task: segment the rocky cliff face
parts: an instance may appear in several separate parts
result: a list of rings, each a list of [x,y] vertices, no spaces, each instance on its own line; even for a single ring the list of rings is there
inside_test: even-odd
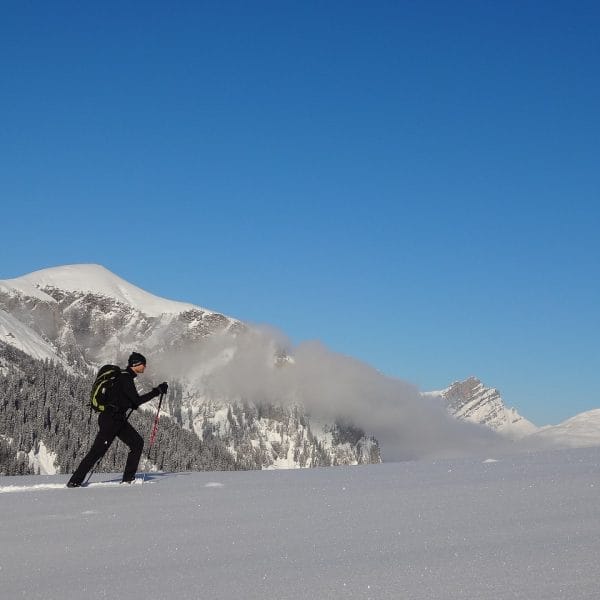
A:
[[[212,397],[206,382],[215,366],[228,361],[238,340],[251,333],[245,324],[221,314],[191,305],[158,298],[130,284],[97,265],[81,265],[46,270],[13,280],[0,281],[0,340],[36,358],[54,360],[71,372],[89,376],[90,371],[105,363],[124,362],[131,349],[142,351],[156,367],[155,375],[167,378],[173,384],[166,410],[182,427],[195,432],[200,439],[217,438],[225,444],[238,464],[253,468],[285,468],[381,462],[378,443],[359,429],[334,423],[323,424],[305,413],[302,407],[282,404],[248,402],[238,397]],[[195,377],[184,382],[174,382],[166,365],[177,363],[195,351],[202,356],[202,365],[195,369]],[[273,347],[273,369],[282,362],[285,353]]]
[[[440,398],[446,405],[449,412],[459,420],[465,420],[484,425],[504,435],[514,438],[520,438],[530,434],[537,430],[536,426],[521,416],[514,408],[510,408],[505,405],[497,389],[485,387],[480,380],[470,376],[467,380],[455,382],[444,390],[436,392],[430,392],[426,395]]]

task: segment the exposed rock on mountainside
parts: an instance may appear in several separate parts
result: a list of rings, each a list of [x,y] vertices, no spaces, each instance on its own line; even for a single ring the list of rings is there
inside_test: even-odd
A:
[[[428,396],[438,397],[446,403],[448,411],[458,419],[485,425],[498,432],[513,438],[520,438],[530,434],[537,430],[536,426],[520,415],[514,408],[510,408],[505,405],[498,390],[484,386],[482,382],[474,376],[465,380],[456,382],[444,390],[436,392],[428,392]]]

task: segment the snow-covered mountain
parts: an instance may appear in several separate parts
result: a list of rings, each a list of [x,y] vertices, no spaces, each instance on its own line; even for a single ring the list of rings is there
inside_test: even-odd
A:
[[[166,379],[172,382],[176,372],[177,384],[173,386],[167,410],[185,428],[192,430],[202,439],[217,437],[223,441],[238,463],[249,467],[278,468],[381,462],[378,443],[357,429],[319,420],[318,415],[307,415],[301,406],[285,403],[275,407],[269,400],[257,405],[234,393],[228,396],[216,392],[210,378],[239,352],[239,344],[258,334],[238,320],[195,305],[157,297],[131,284],[99,265],[70,265],[42,270],[14,279],[0,281],[0,341],[38,359],[55,361],[72,372],[85,374],[105,363],[124,362],[133,349],[144,353],[148,358],[154,380]],[[282,359],[282,351],[274,343],[268,347],[273,370],[292,363]],[[0,356],[0,367],[7,361]]]
[[[3,339],[10,343],[10,336],[36,339],[36,356],[43,357],[50,350],[58,361],[75,366],[96,365],[113,360],[133,347],[142,348],[149,354],[159,354],[170,348],[220,332],[233,332],[244,329],[244,325],[239,321],[194,305],[160,298],[130,284],[99,265],[71,265],[38,271],[16,279],[0,281],[0,309],[11,316],[28,330],[13,331],[5,322]]]
[[[506,406],[498,390],[487,387],[475,376],[462,381],[455,382],[444,390],[424,393],[423,395],[432,398],[437,398],[444,403],[449,413],[458,419],[480,424],[488,427],[508,438],[521,441],[525,448],[534,449],[539,447],[572,448],[600,446],[600,409],[588,411],[577,415],[557,425],[552,426],[538,427],[520,415],[515,408]]]
[[[446,406],[448,411],[459,420],[463,420],[484,425],[508,437],[515,439],[522,438],[536,431],[537,427],[518,413],[515,408],[507,407],[497,389],[486,387],[477,377],[470,377],[465,380],[452,383],[449,387],[441,391],[427,392],[423,395],[440,399]]]
[[[559,447],[585,447],[600,446],[600,409],[596,409],[581,413],[557,425],[541,427],[530,436],[530,439],[534,441],[539,440],[549,445]]]
[[[92,264],[82,264],[43,269],[21,277],[0,282],[0,291],[17,291],[26,296],[35,297],[45,301],[60,300],[51,292],[58,291],[79,294],[100,295],[126,305],[150,317],[157,317],[163,314],[177,314],[192,310],[200,310],[204,312],[211,312],[191,304],[164,299],[149,293],[119,277],[100,265]]]
[[[12,348],[34,358],[56,362],[73,375],[88,375],[102,363],[124,363],[131,350],[141,351],[149,358],[149,373],[140,382],[141,388],[165,379],[173,383],[165,411],[183,428],[193,432],[208,445],[213,439],[223,443],[238,466],[276,468],[381,462],[379,444],[363,430],[365,419],[379,427],[385,420],[382,408],[395,419],[384,431],[405,445],[395,460],[428,455],[427,442],[411,430],[411,418],[420,423],[430,443],[445,438],[447,417],[440,419],[434,412],[442,413],[439,402],[423,402],[435,409],[419,408],[423,398],[410,390],[356,364],[333,361],[324,366],[304,352],[303,373],[297,364],[298,352],[291,356],[276,339],[231,317],[192,304],[159,298],[133,285],[98,265],[71,265],[38,271],[19,278],[0,281],[0,374],[20,359],[8,356],[5,348]],[[440,391],[421,394],[429,399],[436,399],[459,421],[484,425],[509,440],[541,441],[546,445],[593,445],[596,421],[587,414],[576,420],[579,434],[572,425],[540,430],[504,403],[499,393],[473,377]],[[363,399],[374,394],[388,398],[387,404],[379,403],[376,419],[365,413]],[[295,395],[294,385],[301,381],[310,403],[309,410]],[[463,431],[452,433],[452,444],[462,445]],[[349,405],[354,410],[355,424],[345,411]],[[395,400],[404,394],[401,405]]]

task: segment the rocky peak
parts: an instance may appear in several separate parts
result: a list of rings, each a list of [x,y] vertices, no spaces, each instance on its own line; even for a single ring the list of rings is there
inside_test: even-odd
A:
[[[441,397],[446,404],[448,411],[459,420],[464,420],[484,425],[501,433],[516,438],[522,437],[536,430],[536,426],[524,418],[513,408],[506,406],[498,390],[494,388],[487,387],[476,377],[472,376],[462,381],[457,381],[441,392],[435,392],[429,395]]]

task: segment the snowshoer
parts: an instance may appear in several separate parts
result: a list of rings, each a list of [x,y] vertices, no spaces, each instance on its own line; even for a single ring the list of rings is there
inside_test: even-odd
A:
[[[123,483],[132,483],[135,479],[136,471],[142,454],[144,440],[128,420],[127,411],[136,409],[142,404],[168,391],[168,386],[165,381],[145,394],[139,395],[135,386],[134,379],[146,369],[146,358],[140,353],[134,352],[129,356],[127,369],[122,371],[120,375],[113,384],[110,394],[111,403],[104,411],[99,413],[98,422],[99,430],[89,451],[83,459],[67,483],[67,487],[80,487],[84,481],[86,475],[107,452],[116,436],[129,447],[129,451],[122,479]]]

